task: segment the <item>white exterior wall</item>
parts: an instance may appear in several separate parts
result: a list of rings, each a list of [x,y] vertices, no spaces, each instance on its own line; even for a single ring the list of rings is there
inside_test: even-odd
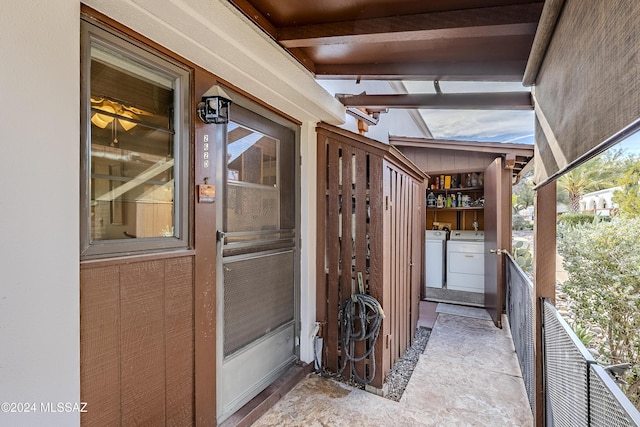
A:
[[[80,3],[75,0],[58,0],[54,2],[5,2],[0,18],[0,48],[3,65],[0,71],[3,164],[0,173],[1,240],[0,245],[0,402],[63,402],[76,403],[80,402],[79,317],[79,95]],[[168,3],[149,0],[87,0],[86,4],[197,64],[301,122],[302,188],[301,226],[302,230],[301,301],[302,324],[301,357],[306,363],[313,360],[311,335],[315,318],[316,186],[316,121],[340,124],[344,119],[344,107],[330,95],[292,58],[280,50],[273,41],[252,26],[224,0],[174,0]],[[79,426],[79,413],[33,414],[0,414],[0,425]]]
[[[609,210],[619,206],[613,202],[613,198],[615,191],[622,189],[622,187],[614,187],[607,189],[601,190],[589,193],[582,196],[580,202],[580,207],[581,211],[591,211],[593,210],[598,211],[604,209]],[[606,204],[604,208],[601,207],[602,203]]]
[[[71,426],[79,424],[79,413],[42,413],[40,404],[49,402],[78,403],[80,399],[79,368],[79,27],[80,4],[74,0],[58,0],[54,2],[3,2],[0,17],[0,50],[3,64],[0,70],[2,166],[0,170],[0,365],[0,402],[35,403],[36,413],[5,413],[5,406],[0,413],[0,426]]]
[[[300,359],[304,362],[310,363],[314,362],[313,343],[314,329],[316,317],[316,295],[317,223],[317,149],[315,127],[315,122],[308,122],[302,125],[301,134],[301,139],[306,142],[301,146],[301,155],[302,159],[301,172],[302,179],[301,186],[301,240],[302,244],[301,257],[301,327],[300,336],[301,340]]]

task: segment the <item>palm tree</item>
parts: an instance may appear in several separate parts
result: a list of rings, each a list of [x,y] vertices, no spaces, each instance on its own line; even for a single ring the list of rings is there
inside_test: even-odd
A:
[[[588,161],[582,165],[566,173],[558,179],[558,187],[566,191],[569,199],[569,211],[572,213],[580,213],[580,200],[583,194],[590,192],[612,187],[620,176],[624,174],[624,168],[620,168],[622,154],[622,150],[610,150],[604,154]]]
[[[583,195],[591,185],[591,181],[585,176],[586,174],[582,167],[578,167],[563,175],[558,181],[558,187],[565,190],[568,194],[569,202],[569,211],[572,213],[578,213],[580,210],[580,200]]]

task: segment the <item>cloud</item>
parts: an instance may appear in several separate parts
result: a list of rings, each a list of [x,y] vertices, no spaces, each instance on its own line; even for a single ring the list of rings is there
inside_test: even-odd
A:
[[[421,110],[420,112],[435,138],[442,139],[481,141],[532,143],[534,131],[534,111],[498,111],[476,110]]]

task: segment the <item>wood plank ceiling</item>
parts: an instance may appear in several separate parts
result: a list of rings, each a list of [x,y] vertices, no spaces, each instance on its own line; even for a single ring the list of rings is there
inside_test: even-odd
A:
[[[389,80],[522,81],[524,71],[544,2],[529,0],[228,0],[293,56],[319,79]]]

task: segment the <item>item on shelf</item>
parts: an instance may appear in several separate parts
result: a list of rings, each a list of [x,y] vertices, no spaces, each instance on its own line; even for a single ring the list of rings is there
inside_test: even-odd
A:
[[[462,207],[462,194],[463,193],[459,192],[457,194],[457,205],[458,207]]]
[[[471,187],[472,185],[471,177],[471,173],[467,173],[466,176],[466,185],[467,187]]]
[[[437,200],[436,202],[437,208],[444,208],[444,199],[442,194],[440,194],[437,196]]]
[[[478,175],[475,173],[474,172],[471,176],[471,186],[473,187],[477,187],[478,185]]]
[[[440,177],[436,177],[435,182],[435,189],[440,189]]]
[[[484,184],[484,173],[482,172],[481,171],[478,175],[478,186],[482,187]]]
[[[452,175],[451,180],[451,188],[458,188],[458,175]]]
[[[451,187],[451,177],[452,176],[448,175],[446,176],[445,177],[445,181],[444,188],[446,189],[450,189]]]
[[[434,222],[434,229],[450,231],[451,229],[451,223],[439,222]],[[437,229],[436,227],[437,225]]]
[[[446,199],[446,206],[447,208],[451,208],[452,206],[452,200],[451,196],[447,196]]]
[[[427,197],[427,207],[432,208],[436,207],[436,198],[433,192],[430,192]]]

